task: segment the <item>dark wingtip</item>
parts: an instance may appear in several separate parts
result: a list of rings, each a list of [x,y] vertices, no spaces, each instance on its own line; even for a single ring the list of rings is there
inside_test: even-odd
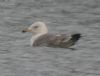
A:
[[[22,33],[25,33],[27,31],[23,30],[22,29]]]
[[[72,40],[76,40],[76,41],[80,39],[81,38],[81,34],[79,33],[75,34],[72,35]]]

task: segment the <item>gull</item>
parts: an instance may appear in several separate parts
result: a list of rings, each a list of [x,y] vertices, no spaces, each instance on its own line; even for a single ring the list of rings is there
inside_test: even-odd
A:
[[[38,47],[42,46],[53,47],[68,48],[69,48],[74,45],[75,45],[78,40],[80,39],[81,35],[80,33],[71,34],[70,36],[67,34],[52,34],[48,32],[48,29],[45,23],[40,21],[36,21],[38,22],[35,22],[27,28],[23,29],[22,31],[23,33],[28,32],[32,33],[33,36],[32,37],[30,41],[31,41],[31,45],[34,47]]]

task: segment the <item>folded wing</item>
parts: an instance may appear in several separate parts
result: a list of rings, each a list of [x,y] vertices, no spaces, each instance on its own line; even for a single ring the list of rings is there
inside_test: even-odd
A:
[[[36,39],[34,43],[33,42],[33,46],[43,46],[54,47],[58,47],[67,48],[73,45],[79,40],[80,36],[80,34],[74,34],[70,36],[69,36],[66,34],[58,34],[60,35],[56,34],[57,35],[51,34],[46,34],[44,35],[43,35]]]

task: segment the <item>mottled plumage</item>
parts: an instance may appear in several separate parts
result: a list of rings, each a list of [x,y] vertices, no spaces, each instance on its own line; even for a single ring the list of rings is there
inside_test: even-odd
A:
[[[33,24],[28,28],[23,30],[22,32],[30,32],[34,34],[31,39],[31,45],[35,47],[40,46],[56,47],[66,48],[68,48],[73,45],[80,39],[81,35],[80,33],[70,35],[70,36],[66,34],[50,34],[49,35],[48,30],[46,26],[43,22],[36,22]]]
[[[67,48],[75,44],[80,37],[80,34],[73,34],[78,36],[78,38],[76,39],[73,37],[67,36],[67,34],[53,35],[55,34],[46,34],[44,35],[43,35],[37,38],[33,44],[33,46],[42,46],[55,47]]]

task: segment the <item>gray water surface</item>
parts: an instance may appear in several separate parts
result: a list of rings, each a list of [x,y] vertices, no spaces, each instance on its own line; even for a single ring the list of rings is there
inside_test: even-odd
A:
[[[0,0],[0,76],[100,76],[100,0]],[[57,33],[77,32],[81,33],[84,37],[80,39],[78,43],[73,47],[77,50],[75,50],[60,48],[43,47],[39,47],[35,48],[30,46],[30,40],[31,34],[29,33],[24,34],[20,32],[23,28],[27,27],[35,21],[44,21],[47,25],[49,29],[50,32]]]

